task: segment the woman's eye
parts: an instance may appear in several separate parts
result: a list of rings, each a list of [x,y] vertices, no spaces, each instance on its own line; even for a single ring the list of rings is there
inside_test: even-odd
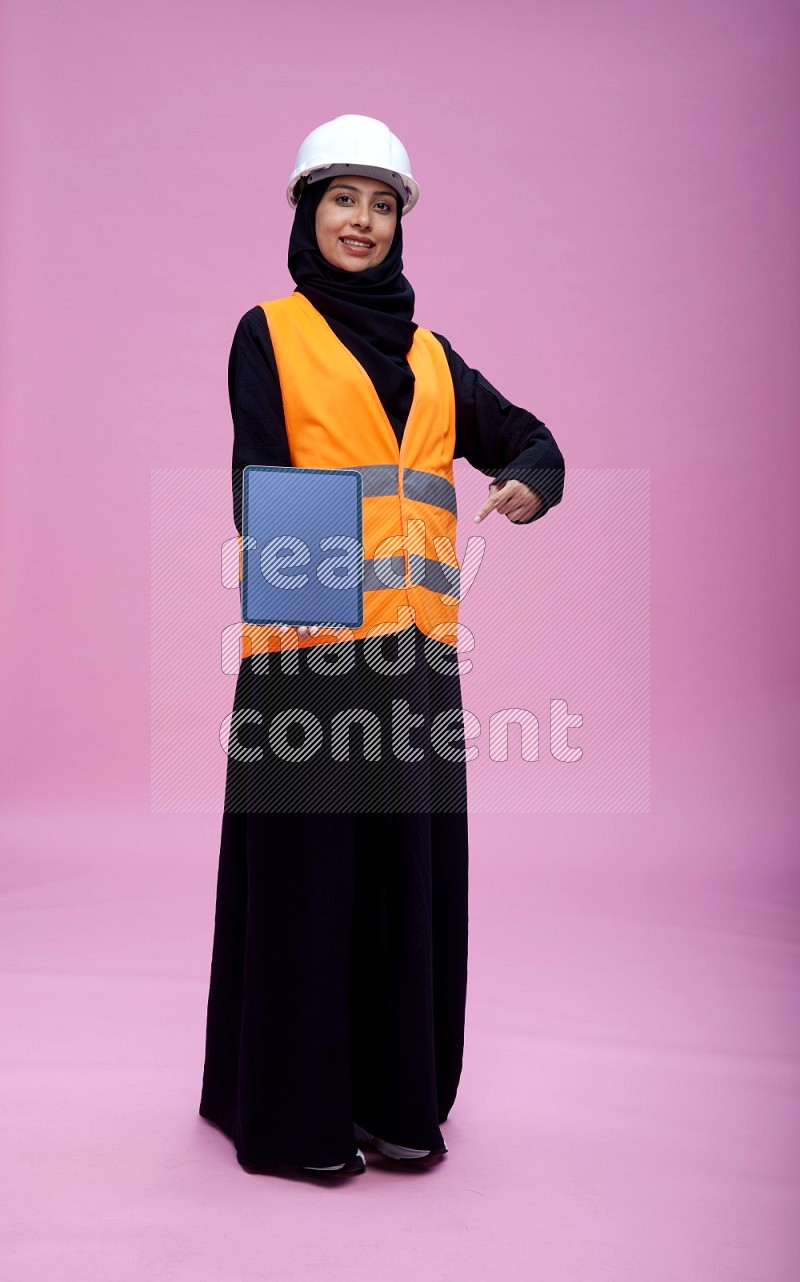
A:
[[[393,209],[392,205],[386,201],[376,201],[376,206],[380,207],[381,212],[391,213]],[[352,197],[346,193],[338,193],[334,198],[335,203],[342,201],[351,201]]]

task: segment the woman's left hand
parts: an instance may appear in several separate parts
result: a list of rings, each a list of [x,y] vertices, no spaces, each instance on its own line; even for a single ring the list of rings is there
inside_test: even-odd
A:
[[[320,625],[298,625],[296,629],[298,637],[306,637],[310,635],[316,635],[320,630]],[[279,625],[279,631],[284,632],[288,631],[291,625]]]
[[[492,482],[490,486],[490,496],[478,510],[473,519],[478,523],[494,509],[505,515],[515,524],[528,520],[543,505],[540,496],[522,481],[515,479],[507,479],[500,482]]]

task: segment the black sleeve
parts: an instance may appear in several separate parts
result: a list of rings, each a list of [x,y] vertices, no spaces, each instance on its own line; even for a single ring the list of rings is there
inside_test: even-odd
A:
[[[274,352],[263,307],[255,306],[242,317],[235,332],[229,357],[228,374],[229,395],[234,434],[232,464],[233,513],[237,531],[242,533],[242,469],[249,464],[292,466],[281,393]]]
[[[476,370],[469,367],[453,349],[446,338],[435,334],[446,354],[453,381],[456,406],[456,457],[465,457],[473,467],[496,480],[520,479],[542,499],[542,505],[533,516],[516,524],[527,524],[541,517],[562,499],[564,476],[564,458],[552,434],[542,421],[530,412],[512,404]]]

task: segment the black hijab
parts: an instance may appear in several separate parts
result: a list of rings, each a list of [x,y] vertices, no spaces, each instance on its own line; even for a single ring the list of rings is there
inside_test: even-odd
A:
[[[402,229],[399,209],[393,241],[386,257],[375,267],[351,272],[335,267],[324,258],[318,247],[315,229],[316,210],[332,178],[305,186],[296,208],[289,244],[288,267],[297,288],[324,317],[334,332],[367,371],[400,442],[413,397],[414,375],[406,359],[417,327],[412,318],[415,298],[413,288],[402,273]]]

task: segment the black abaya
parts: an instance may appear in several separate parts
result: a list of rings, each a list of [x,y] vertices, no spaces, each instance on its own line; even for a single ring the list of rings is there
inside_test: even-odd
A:
[[[465,765],[442,760],[427,744],[422,762],[399,766],[395,758],[336,773],[329,758],[283,764],[265,751],[260,764],[229,757],[217,891],[201,1112],[233,1139],[239,1160],[247,1169],[339,1163],[356,1153],[352,1121],[392,1143],[441,1153],[447,1150],[439,1128],[454,1103],[462,1071],[467,975],[468,911],[468,845]],[[300,704],[328,727],[333,708],[369,702],[377,709],[400,696],[429,723],[438,711],[462,708],[453,648],[435,642],[442,664],[426,662],[424,635],[413,625],[404,638],[388,638],[383,658],[394,659],[401,644],[409,643],[416,661],[402,674],[377,679],[361,642],[354,642],[354,668],[340,682],[306,668],[309,649],[299,651],[300,674],[282,674],[277,656],[246,658],[240,666],[233,712],[257,708],[262,720],[237,727],[238,743],[256,751],[267,743],[265,729],[279,710]],[[530,413],[510,404],[439,337],[447,356],[456,395],[456,452],[488,475],[523,479],[546,500],[534,520],[562,497],[563,457],[547,428]],[[262,308],[248,311],[237,328],[228,369],[234,432],[233,469],[234,518],[241,533],[241,469],[250,464],[291,464],[274,353]],[[400,441],[404,424],[392,421]]]

